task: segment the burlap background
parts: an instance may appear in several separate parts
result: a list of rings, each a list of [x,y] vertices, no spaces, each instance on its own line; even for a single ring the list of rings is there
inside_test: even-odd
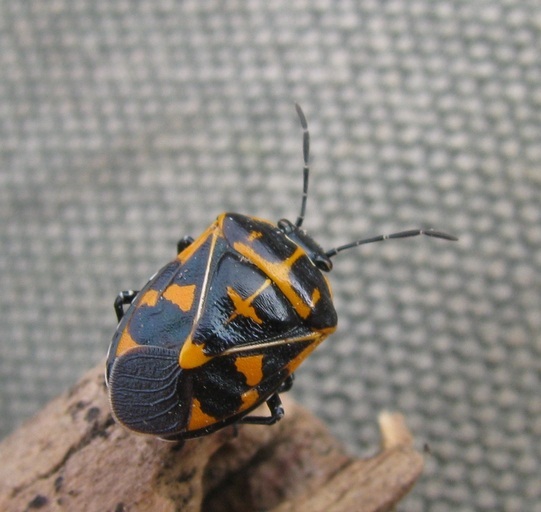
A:
[[[332,279],[341,327],[299,371],[294,393],[301,402],[319,414],[352,449],[363,454],[377,442],[375,416],[382,408],[404,411],[420,445],[428,442],[432,451],[423,480],[402,510],[540,510],[541,432],[540,340],[541,316],[541,6],[538,0],[247,1],[7,0],[0,3],[0,425],[5,435],[104,356],[116,322],[111,305],[118,290],[139,286],[173,255],[175,241],[184,234],[198,235],[222,210],[239,211],[272,219],[296,216],[301,198],[301,133],[292,103],[299,101],[308,116],[313,142],[313,170],[306,226],[326,248],[358,237],[418,226],[435,226],[460,235],[459,244],[423,239],[373,245],[336,257]]]

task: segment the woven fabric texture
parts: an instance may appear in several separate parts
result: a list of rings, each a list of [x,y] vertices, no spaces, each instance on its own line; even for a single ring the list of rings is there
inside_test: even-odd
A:
[[[376,415],[384,408],[403,412],[420,445],[431,446],[424,477],[401,510],[541,510],[541,312],[541,11],[538,0],[438,0],[288,1],[258,2],[28,0],[0,3],[0,431],[4,436],[104,357],[116,322],[111,303],[120,290],[138,287],[174,255],[175,242],[185,234],[198,235],[221,211],[237,211],[270,219],[295,218],[301,202],[301,131],[293,104],[299,101],[307,116],[312,138],[312,177],[305,227],[327,248],[358,238],[408,228],[433,226],[461,236],[459,244],[424,238],[374,244],[338,255],[331,275],[340,327],[299,370],[293,394],[324,420],[355,453],[368,454],[378,441]]]

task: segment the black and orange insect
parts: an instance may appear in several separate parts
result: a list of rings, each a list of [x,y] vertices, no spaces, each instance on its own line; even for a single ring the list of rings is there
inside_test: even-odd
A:
[[[121,291],[114,304],[119,323],[110,346],[106,367],[106,377],[112,409],[117,420],[130,430],[171,440],[178,440],[206,435],[232,423],[272,424],[282,418],[284,412],[279,394],[292,387],[294,372],[306,357],[336,328],[337,320],[329,283],[324,273],[332,269],[331,258],[340,252],[359,245],[390,239],[423,235],[450,240],[457,238],[439,231],[417,229],[360,240],[325,251],[301,228],[305,215],[309,174],[309,134],[305,117],[300,107],[295,105],[303,130],[303,191],[300,213],[295,223],[281,219],[277,224],[237,213],[223,213],[195,240],[187,236],[178,243],[178,256],[156,273],[140,291]],[[270,415],[250,415],[258,405],[267,403]]]

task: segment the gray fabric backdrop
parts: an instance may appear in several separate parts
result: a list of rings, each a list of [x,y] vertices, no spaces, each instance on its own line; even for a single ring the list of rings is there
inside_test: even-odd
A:
[[[419,226],[434,226],[461,235],[458,245],[422,238],[368,246],[337,257],[332,277],[340,327],[298,372],[294,396],[318,414],[355,453],[368,454],[377,442],[376,414],[386,408],[404,412],[420,446],[427,442],[432,450],[423,479],[402,510],[540,510],[541,422],[540,374],[541,284],[541,7],[538,0],[288,1],[265,2],[82,0],[0,1],[0,428],[5,435],[104,357],[116,322],[111,303],[119,290],[143,285],[149,275],[174,256],[174,242],[184,234],[198,235],[222,210],[234,210],[272,219],[296,216],[301,196],[301,132],[292,103],[301,102],[309,120],[313,140],[312,182],[306,226],[326,248],[362,236]]]

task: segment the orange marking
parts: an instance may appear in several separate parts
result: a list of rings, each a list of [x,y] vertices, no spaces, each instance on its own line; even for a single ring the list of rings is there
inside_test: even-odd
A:
[[[172,284],[163,292],[163,297],[178,306],[181,310],[185,312],[189,311],[192,307],[194,299],[195,291],[195,285],[184,285]]]
[[[288,363],[286,367],[289,373],[293,373],[298,367],[312,352],[328,335],[324,334],[320,335],[314,337],[313,342],[310,344],[301,352],[293,359]]]
[[[240,408],[239,407],[239,412],[243,411],[251,407],[256,404],[260,397],[259,392],[255,389],[250,389],[241,395],[242,400],[242,404]]]
[[[215,418],[203,412],[201,408],[200,402],[194,398],[192,408],[190,420],[188,427],[188,431],[197,430],[203,428],[216,422],[218,418]]]
[[[263,378],[263,369],[262,367],[263,355],[251,355],[253,356],[237,357],[235,360],[235,365],[238,371],[244,375],[246,379],[246,384],[251,387],[254,387],[260,383]]]
[[[197,239],[180,253],[178,254],[176,259],[181,263],[185,263],[207,240],[211,235],[220,229],[216,221],[208,227]]]
[[[319,331],[324,337],[325,338],[329,335],[336,331],[336,325],[325,328],[319,329]]]
[[[215,223],[216,223],[220,231],[223,231],[223,224],[226,218],[226,213],[221,213],[217,218]]]
[[[262,320],[258,316],[253,306],[250,305],[250,298],[244,299],[233,289],[231,287],[227,287],[227,292],[230,299],[232,300],[235,310],[230,317],[228,321],[232,321],[235,318],[240,315],[245,317],[250,318],[256,323],[261,324]]]
[[[137,342],[135,342],[129,333],[127,328],[125,328],[120,338],[116,351],[116,355],[117,357],[121,355],[131,349],[138,346]]]
[[[311,299],[313,308],[315,306],[321,297],[321,294],[319,289],[317,288],[314,289]]]
[[[139,305],[154,306],[156,305],[159,298],[159,294],[157,290],[148,290],[142,297],[140,302]]]
[[[203,344],[195,344],[190,335],[184,343],[180,352],[178,361],[179,365],[182,369],[192,369],[201,366],[210,360],[211,356],[206,355],[203,350],[204,346]]]
[[[306,304],[300,296],[296,292],[291,285],[289,279],[289,273],[295,261],[306,254],[300,247],[297,247],[293,254],[285,260],[277,263],[268,261],[263,258],[251,247],[237,241],[234,245],[234,249],[238,251],[241,255],[247,258],[272,279],[288,299],[300,316],[304,319],[308,317],[311,311],[310,305]]]
[[[227,292],[230,299],[232,300],[235,310],[229,319],[230,322],[239,315],[252,319],[255,323],[261,324],[262,322],[254,308],[251,304],[260,293],[272,283],[267,279],[260,288],[255,291],[252,295],[244,299],[231,287],[227,287]]]
[[[248,241],[253,241],[263,236],[261,232],[259,231],[253,231],[249,234],[248,239]]]

